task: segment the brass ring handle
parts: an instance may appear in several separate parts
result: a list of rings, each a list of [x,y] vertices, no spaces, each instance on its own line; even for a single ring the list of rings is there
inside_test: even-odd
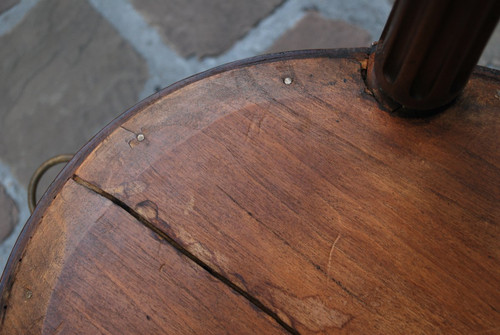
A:
[[[37,202],[36,195],[38,184],[41,178],[45,173],[48,170],[52,167],[58,164],[65,163],[69,162],[73,157],[73,155],[67,154],[63,154],[51,158],[41,164],[33,174],[30,180],[28,188],[28,202],[30,213],[33,213],[35,207]]]

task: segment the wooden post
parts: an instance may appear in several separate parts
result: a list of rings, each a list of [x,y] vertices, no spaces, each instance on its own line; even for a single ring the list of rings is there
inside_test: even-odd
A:
[[[431,110],[447,105],[455,99],[465,86],[473,69],[498,21],[500,14],[500,0],[397,0],[374,52],[371,57],[368,72],[368,84],[378,98],[392,105],[417,110]]]

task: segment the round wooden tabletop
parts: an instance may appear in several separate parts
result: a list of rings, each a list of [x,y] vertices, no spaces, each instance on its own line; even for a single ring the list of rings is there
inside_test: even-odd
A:
[[[498,230],[500,215],[500,72],[477,67],[463,94],[447,111],[425,118],[405,118],[383,110],[367,89],[363,78],[369,49],[294,52],[264,56],[224,66],[182,81],[146,99],[107,126],[75,156],[41,200],[14,249],[1,281],[1,334],[161,334],[493,334],[500,328],[500,246]]]

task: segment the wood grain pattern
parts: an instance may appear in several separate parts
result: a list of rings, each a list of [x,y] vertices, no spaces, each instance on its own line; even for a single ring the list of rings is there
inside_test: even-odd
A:
[[[254,328],[266,334],[282,334],[286,333],[278,324],[204,270],[179,253],[170,245],[115,204],[69,180],[46,214],[27,249],[9,297],[1,330],[1,334],[161,334],[222,334],[229,330],[243,334],[254,334]],[[76,202],[83,204],[75,207]]]
[[[463,95],[448,111],[425,119],[399,118],[383,111],[367,91],[361,74],[366,52],[337,53],[324,52],[288,54],[224,69],[159,94],[108,128],[62,176],[59,183],[74,183],[70,178],[74,173],[76,180],[107,197],[154,230],[190,258],[194,269],[208,268],[217,289],[235,293],[226,300],[239,302],[242,312],[249,300],[257,302],[254,333],[281,330],[303,334],[437,334],[487,333],[499,328],[500,282],[498,223],[500,216],[500,120],[499,73],[477,69]],[[119,273],[118,263],[132,268],[134,274],[146,267],[117,254],[122,238],[138,241],[137,232],[115,227],[108,237],[95,237],[77,245],[72,257],[94,258],[93,249],[115,252],[110,272]],[[22,301],[14,301],[12,293],[20,278],[30,278],[24,264],[15,267],[10,260],[10,271],[2,278],[3,300],[9,304],[3,325],[16,322],[19,314],[9,314],[10,306],[23,310]],[[98,274],[109,270],[103,267],[58,277],[62,286],[46,285],[45,290],[56,287],[49,307],[67,300],[63,283],[78,283],[80,278],[108,285]],[[89,309],[97,292],[88,292],[72,308]],[[160,257],[178,264],[178,255],[173,251]],[[58,327],[52,313],[47,313],[46,327]],[[109,211],[94,214],[103,222],[109,222]],[[54,206],[46,195],[42,201],[50,212]],[[177,316],[193,327],[201,321]],[[212,309],[214,300],[206,300],[206,311]],[[283,83],[285,76],[293,79],[291,86]],[[224,316],[219,313],[212,318],[214,324]],[[145,140],[137,142],[137,134],[144,134]],[[212,298],[209,288],[198,286]],[[130,259],[146,257],[136,252]],[[287,326],[278,328],[274,318]],[[105,321],[92,314],[90,320]],[[24,248],[27,255],[34,241]],[[33,232],[43,231],[41,223]],[[138,303],[132,308],[147,308]],[[152,270],[143,272],[145,279]]]

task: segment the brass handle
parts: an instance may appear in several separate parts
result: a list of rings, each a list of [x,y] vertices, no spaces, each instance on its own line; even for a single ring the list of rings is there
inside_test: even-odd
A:
[[[36,170],[33,174],[30,180],[28,188],[28,203],[31,214],[33,212],[37,202],[36,195],[38,184],[41,178],[47,170],[54,166],[58,164],[65,163],[69,162],[73,157],[73,155],[66,154],[62,154],[51,158],[41,164]]]

